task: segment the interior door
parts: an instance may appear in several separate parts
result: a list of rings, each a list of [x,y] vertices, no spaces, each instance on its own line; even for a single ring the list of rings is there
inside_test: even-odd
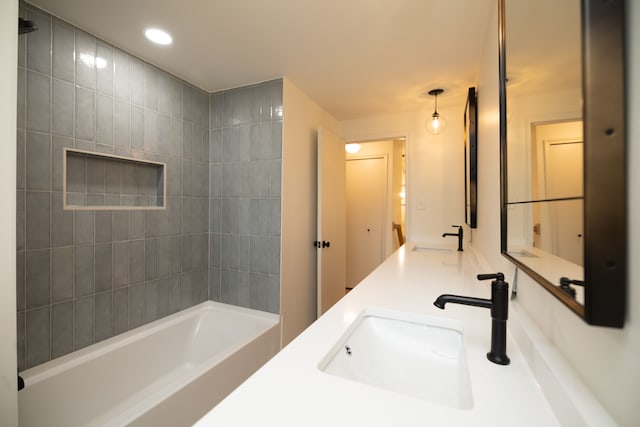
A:
[[[581,120],[556,123],[542,123],[534,126],[535,139],[534,152],[534,180],[537,190],[536,199],[557,199],[583,196],[583,138]],[[583,265],[583,200],[565,200],[549,203],[542,203],[534,209],[535,235],[535,246],[579,265]]]
[[[319,128],[318,133],[318,169],[317,192],[318,202],[317,239],[316,243],[317,249],[317,306],[318,316],[324,313],[340,299],[345,294],[346,264],[346,236],[345,232],[346,212],[345,179],[345,144],[340,138],[325,129]]]
[[[346,283],[348,288],[352,288],[363,279],[381,263],[384,259],[385,214],[387,207],[387,158],[382,156],[375,157],[353,158],[346,160],[346,191],[347,201],[346,240],[347,252]]]
[[[583,191],[582,177],[583,155],[583,141],[563,141],[545,143],[545,170],[546,192],[548,197],[552,198],[582,195]],[[555,203],[550,208],[551,221],[550,222],[553,253],[578,265],[583,265],[583,200],[569,200]]]

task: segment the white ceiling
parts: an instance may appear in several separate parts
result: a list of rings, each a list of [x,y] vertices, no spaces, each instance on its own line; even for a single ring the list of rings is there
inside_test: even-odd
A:
[[[33,4],[210,92],[242,86],[283,76],[288,78],[337,119],[343,120],[433,108],[433,98],[425,95],[425,91],[438,87],[446,89],[437,101],[442,105],[452,104],[463,105],[468,87],[476,84],[479,62],[493,0],[114,0],[29,0]],[[150,26],[162,27],[172,34],[174,42],[170,47],[154,46],[144,38],[143,30]]]

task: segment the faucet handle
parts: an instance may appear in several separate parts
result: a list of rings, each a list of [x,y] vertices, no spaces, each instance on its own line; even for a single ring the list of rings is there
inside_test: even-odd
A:
[[[459,225],[451,225],[452,228],[460,228],[463,226]]]
[[[584,286],[584,281],[573,279],[573,280],[566,277],[561,277],[559,281],[561,285],[566,287],[567,286],[571,285],[571,284],[580,286]]]
[[[504,274],[500,272],[492,274],[478,274],[477,277],[478,280],[489,280],[496,279],[500,281],[504,281]]]

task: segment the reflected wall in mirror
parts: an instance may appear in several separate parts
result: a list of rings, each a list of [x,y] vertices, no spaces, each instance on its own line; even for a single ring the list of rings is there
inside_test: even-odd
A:
[[[624,103],[624,25],[623,1],[574,0],[558,2],[554,0],[500,0],[500,48],[502,253],[590,324],[623,327],[626,291],[626,235]]]
[[[465,223],[471,228],[477,228],[477,93],[475,87],[468,88],[468,95],[465,108],[464,119],[464,134],[465,186]]]

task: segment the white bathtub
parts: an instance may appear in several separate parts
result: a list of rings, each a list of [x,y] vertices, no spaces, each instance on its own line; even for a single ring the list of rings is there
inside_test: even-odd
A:
[[[271,314],[209,301],[199,305],[22,372],[26,387],[19,392],[19,421],[21,427],[62,426],[176,426],[191,425],[239,385],[279,350],[279,316]]]

